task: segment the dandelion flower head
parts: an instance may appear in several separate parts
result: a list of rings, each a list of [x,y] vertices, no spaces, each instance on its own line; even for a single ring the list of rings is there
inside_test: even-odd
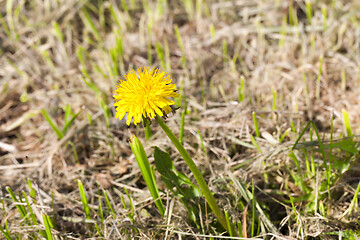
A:
[[[116,108],[116,113],[115,118],[122,119],[128,112],[126,124],[130,125],[132,117],[135,125],[140,123],[142,116],[151,120],[154,118],[156,113],[160,116],[165,116],[172,111],[171,105],[176,104],[171,100],[167,98],[172,97],[177,97],[180,95],[176,92],[177,90],[175,84],[171,84],[171,78],[167,74],[167,73],[155,68],[151,70],[148,68],[138,68],[137,73],[133,70],[125,76],[125,81],[121,79],[113,95],[115,101],[114,105]]]

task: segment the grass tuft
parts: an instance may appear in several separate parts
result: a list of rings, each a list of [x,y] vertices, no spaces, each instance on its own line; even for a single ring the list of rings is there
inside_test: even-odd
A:
[[[358,90],[360,79],[358,1],[264,1],[166,0],[32,1],[0,0],[0,151],[0,239],[145,239],[200,238],[219,239],[228,237],[302,239],[355,239],[359,238],[358,203],[360,187],[358,162],[359,156],[359,105]],[[225,215],[221,226],[194,181],[194,176],[182,161],[182,157],[162,133],[156,121],[144,131],[141,127],[127,126],[124,121],[114,119],[113,92],[118,80],[132,69],[139,67],[159,67],[168,72],[179,90],[180,97],[173,99],[180,110],[169,114],[166,123],[196,164],[219,208],[218,215]],[[138,166],[128,143],[134,133],[142,144],[142,171]]]

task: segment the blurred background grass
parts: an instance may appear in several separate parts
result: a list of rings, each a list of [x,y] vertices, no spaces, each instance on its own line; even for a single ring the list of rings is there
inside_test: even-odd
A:
[[[181,98],[176,100],[179,110],[166,122],[179,135],[182,116],[184,120],[183,142],[200,167],[221,207],[227,211],[238,236],[248,237],[257,236],[317,239],[340,238],[356,239],[358,232],[358,197],[359,169],[357,135],[359,130],[360,36],[360,5],[358,1],[239,1],[171,0],[143,1],[133,0],[111,1],[0,0],[0,169],[1,199],[0,224],[6,239],[51,238],[65,239],[102,238],[132,238],[168,239],[178,237],[193,239],[222,234],[212,215],[202,208],[203,199],[196,199],[187,206],[161,183],[160,174],[156,174],[166,212],[165,219],[158,213],[142,178],[128,143],[130,133],[134,133],[141,139],[152,163],[154,145],[170,154],[177,169],[192,178],[176,151],[154,123],[151,127],[154,135],[146,142],[143,129],[134,127],[127,128],[124,122],[113,118],[112,93],[119,79],[133,68],[146,66],[159,67],[168,72],[180,90]],[[189,219],[185,209],[200,205],[196,222]]]

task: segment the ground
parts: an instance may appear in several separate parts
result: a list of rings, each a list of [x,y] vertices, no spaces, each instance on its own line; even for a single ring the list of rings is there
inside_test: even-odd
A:
[[[166,0],[78,1],[49,1],[3,0],[0,4],[0,215],[0,239],[200,239],[230,237],[273,239],[360,239],[358,196],[360,190],[358,141],[360,110],[360,3],[356,1],[275,0],[263,1]],[[167,72],[179,90],[180,97],[175,99],[174,113],[167,115],[166,124],[180,139],[201,172],[233,231],[228,232],[221,226],[198,189],[193,175],[177,150],[155,120],[150,126],[152,136],[146,136],[142,124],[126,126],[126,118],[116,120],[113,96],[115,88],[124,75],[139,67],[159,68]],[[165,211],[163,217],[149,191],[129,144],[132,135],[136,135],[142,143],[150,163]],[[154,160],[155,146],[170,156],[175,168],[172,180],[180,185],[169,186]]]

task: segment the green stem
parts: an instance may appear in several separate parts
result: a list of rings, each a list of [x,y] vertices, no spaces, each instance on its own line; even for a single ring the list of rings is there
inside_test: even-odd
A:
[[[144,118],[145,120],[145,139],[148,140],[151,138],[152,134],[150,126],[150,121],[148,119]]]
[[[225,229],[229,232],[228,226],[225,218],[223,213],[218,206],[215,200],[204,179],[202,175],[198,169],[196,165],[187,152],[173,133],[167,126],[161,118],[160,116],[156,115],[156,120],[180,153],[193,174],[198,184],[208,203],[210,207],[221,224]]]

